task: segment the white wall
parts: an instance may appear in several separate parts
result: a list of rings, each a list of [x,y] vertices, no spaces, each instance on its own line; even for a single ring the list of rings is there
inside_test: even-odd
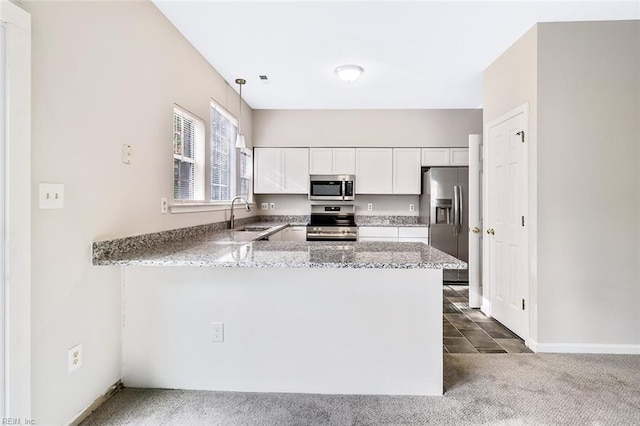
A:
[[[530,173],[529,190],[530,197],[529,226],[529,281],[530,289],[529,298],[530,314],[529,318],[530,328],[529,335],[531,339],[537,340],[537,323],[536,319],[537,303],[537,211],[535,207],[537,202],[537,126],[538,103],[537,84],[537,37],[538,27],[534,26],[518,40],[486,69],[483,76],[483,120],[485,128],[488,123],[524,104],[529,103],[530,119],[530,129],[528,137],[529,151],[529,169]],[[491,295],[491,288],[486,284],[483,288],[483,297],[489,301]]]
[[[468,147],[468,134],[481,133],[482,127],[482,109],[443,109],[440,110],[254,110],[254,146],[266,146],[373,147]]]
[[[121,377],[121,273],[119,268],[91,266],[90,247],[92,241],[219,221],[225,219],[225,212],[159,215],[160,197],[172,197],[172,107],[176,103],[204,119],[209,129],[209,102],[211,97],[234,113],[238,109],[237,94],[164,17],[151,2],[25,2],[25,7],[32,15],[33,33],[32,74],[32,248],[33,272],[32,322],[33,418],[40,424],[64,424]],[[63,210],[37,210],[37,185],[41,182],[56,182],[65,184],[65,206]],[[83,345],[83,367],[67,375],[67,350],[78,343]],[[133,146],[133,165],[121,163],[121,147],[124,142]],[[249,144],[251,140],[251,110],[244,107],[243,127]]]
[[[639,172],[640,118],[640,21],[540,24],[538,32],[538,196],[539,232],[538,236],[539,322],[539,341],[551,344],[579,344],[634,345],[640,354],[640,274],[639,269],[640,195]]]

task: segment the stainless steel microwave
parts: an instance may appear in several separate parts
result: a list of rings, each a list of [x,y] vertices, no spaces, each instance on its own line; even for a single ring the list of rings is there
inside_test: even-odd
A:
[[[312,200],[350,201],[355,199],[355,176],[351,175],[310,175],[310,180],[309,199]]]

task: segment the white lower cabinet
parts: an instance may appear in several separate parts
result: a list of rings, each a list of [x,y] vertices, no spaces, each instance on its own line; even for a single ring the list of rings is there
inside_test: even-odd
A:
[[[398,242],[422,242],[429,245],[429,227],[398,227]]]
[[[397,242],[398,238],[398,227],[358,227],[358,241],[368,241],[391,242]]]
[[[281,231],[282,235],[282,241],[306,241],[306,226],[290,226],[285,228]]]
[[[306,241],[306,226],[289,226],[275,233],[270,235],[268,238],[269,241]]]
[[[402,227],[388,226],[384,227],[366,226],[362,226],[358,228],[358,241],[381,242],[420,242],[428,244],[428,239],[429,231],[428,227]]]

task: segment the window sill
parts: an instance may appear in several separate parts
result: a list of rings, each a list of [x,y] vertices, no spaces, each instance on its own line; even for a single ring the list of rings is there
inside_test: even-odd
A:
[[[231,207],[231,202],[219,202],[215,203],[209,202],[182,202],[176,201],[168,207],[171,214],[190,213],[203,212],[218,211],[229,210]],[[256,203],[251,202],[250,204],[253,208]],[[243,206],[243,203],[237,204],[236,202],[236,206],[240,205]]]

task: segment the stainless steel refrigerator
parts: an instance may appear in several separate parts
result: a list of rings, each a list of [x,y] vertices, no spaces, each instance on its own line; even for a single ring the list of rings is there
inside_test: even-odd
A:
[[[425,223],[429,223],[429,245],[468,263],[468,184],[469,178],[468,167],[432,167],[423,171],[422,193],[420,198],[419,209],[420,220]],[[468,284],[468,270],[444,270],[444,282]]]

